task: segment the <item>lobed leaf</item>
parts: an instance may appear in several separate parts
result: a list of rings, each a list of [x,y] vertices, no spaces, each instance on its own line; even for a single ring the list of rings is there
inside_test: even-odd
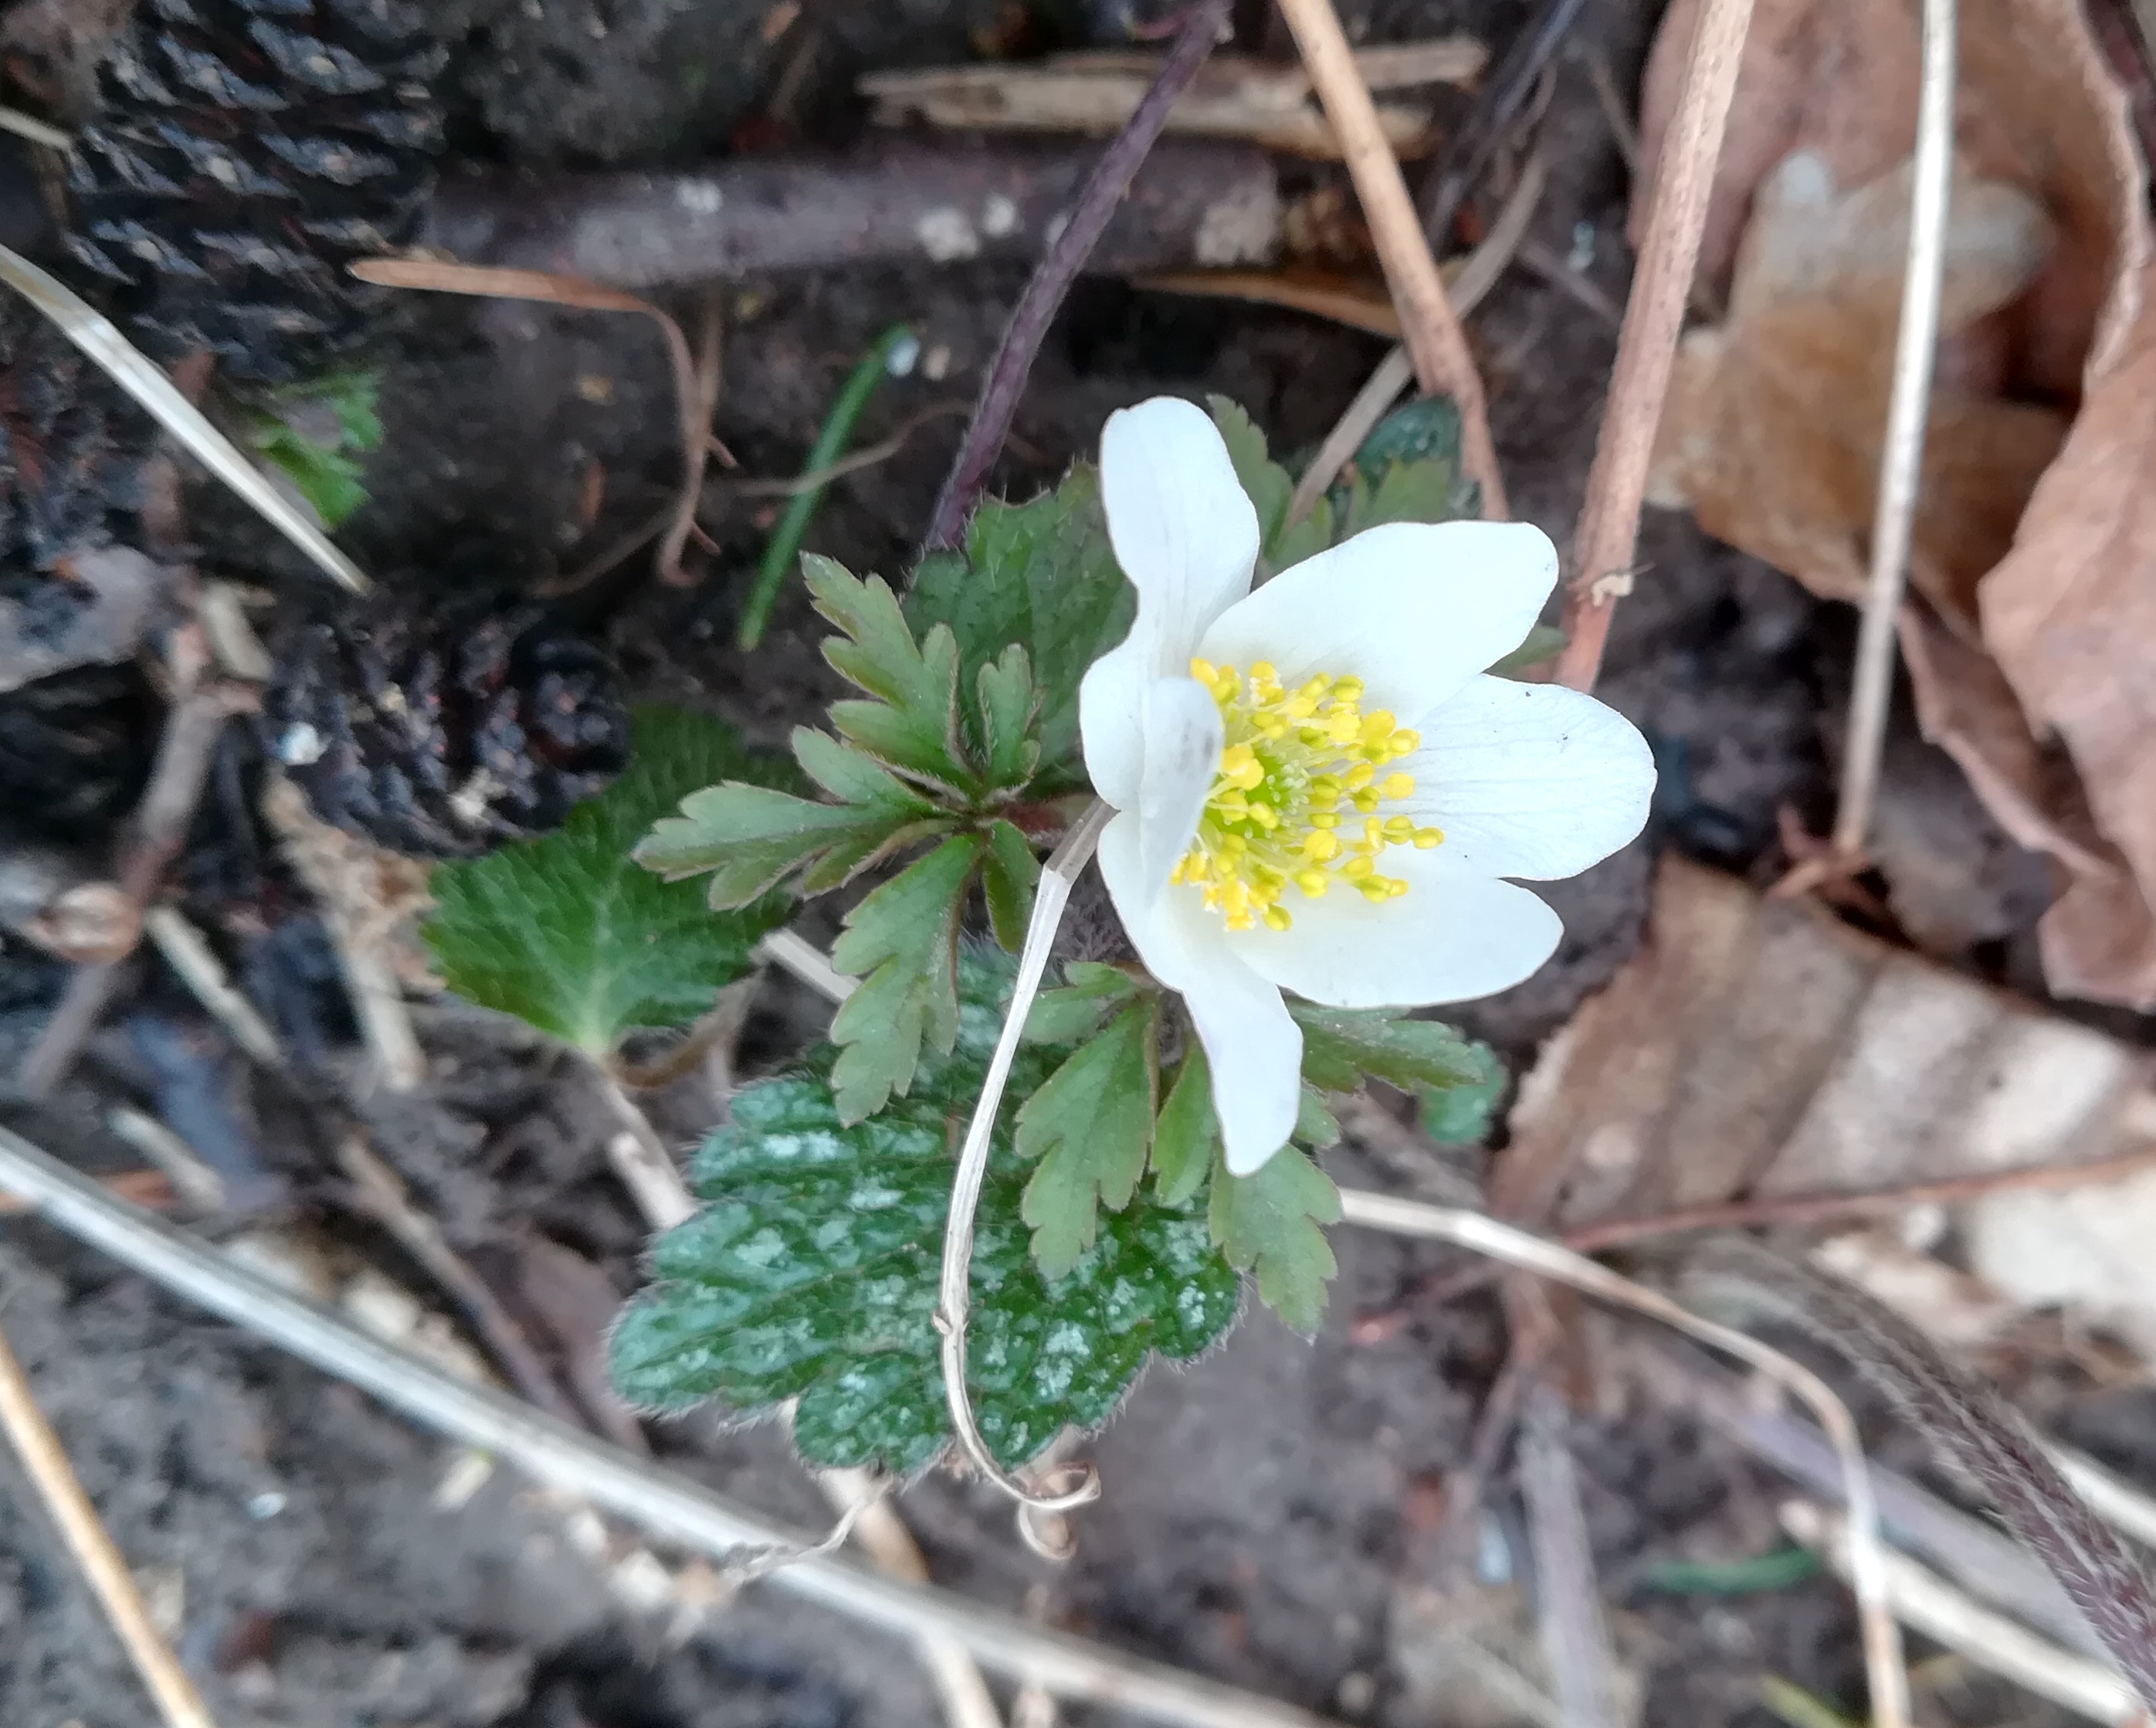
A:
[[[941,789],[963,793],[978,790],[977,779],[960,746],[959,653],[949,630],[930,628],[918,643],[890,587],[879,577],[857,578],[829,557],[807,553],[801,562],[817,610],[842,633],[824,644],[824,659],[842,675],[875,700],[835,702],[829,710],[832,724],[843,736],[896,769]]]
[[[1024,1103],[1016,1117],[1016,1149],[1022,1158],[1039,1161],[1024,1192],[1021,1214],[1034,1230],[1032,1253],[1043,1274],[1053,1279],[1068,1271],[1096,1239],[1100,1208],[1118,1212],[1129,1203],[1145,1171],[1152,1136],[1158,1086],[1158,998],[1149,995],[1124,1008],[1103,1032],[1080,1048]]]
[[[1345,1093],[1358,1090],[1365,1076],[1383,1080],[1409,1091],[1481,1084],[1487,1081],[1494,1059],[1487,1049],[1443,1023],[1414,1018],[1397,1009],[1339,1009],[1295,1002],[1289,1008],[1304,1033],[1303,1073],[1308,1082],[1324,1090]]]
[[[573,1046],[603,1057],[627,1028],[684,1024],[709,1009],[719,987],[746,972],[753,945],[784,916],[783,901],[744,895],[736,912],[713,914],[696,887],[662,880],[631,860],[631,849],[656,818],[696,788],[730,775],[783,773],[745,749],[726,725],[706,715],[651,707],[635,711],[630,767],[605,792],[581,804],[555,833],[504,846],[483,859],[439,864],[431,880],[437,906],[422,931],[448,986],[466,999],[513,1015]],[[774,799],[784,794],[743,787]]]
[[[1300,1148],[1291,1145],[1282,1148],[1253,1175],[1232,1177],[1217,1157],[1213,1172],[1208,1218],[1212,1239],[1232,1266],[1255,1274],[1259,1295],[1293,1331],[1313,1336],[1323,1317],[1327,1286],[1337,1265],[1319,1224],[1336,1221],[1342,1213],[1337,1187]]]

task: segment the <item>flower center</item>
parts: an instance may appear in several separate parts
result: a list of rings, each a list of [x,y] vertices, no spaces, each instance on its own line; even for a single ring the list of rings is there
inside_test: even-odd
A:
[[[1222,913],[1228,930],[1288,929],[1292,919],[1281,900],[1291,885],[1306,898],[1318,898],[1341,884],[1375,905],[1406,894],[1408,882],[1378,873],[1377,864],[1386,847],[1407,843],[1424,850],[1442,843],[1440,829],[1416,824],[1406,814],[1379,815],[1380,806],[1411,797],[1414,779],[1388,765],[1419,747],[1419,737],[1385,711],[1362,712],[1363,684],[1355,678],[1315,674],[1291,691],[1281,683],[1270,663],[1255,662],[1246,673],[1194,659],[1189,673],[1214,695],[1224,724],[1221,758],[1191,847],[1171,872],[1170,882],[1201,888],[1206,908]]]

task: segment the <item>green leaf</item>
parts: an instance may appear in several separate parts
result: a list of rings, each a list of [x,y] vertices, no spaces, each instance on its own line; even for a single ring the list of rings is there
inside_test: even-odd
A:
[[[714,1396],[737,1412],[753,1413],[794,1399],[794,1442],[809,1464],[910,1471],[927,1464],[948,1440],[933,1313],[956,1137],[977,1096],[1009,991],[1010,963],[970,949],[962,965],[961,1028],[951,1057],[924,1064],[911,1095],[856,1127],[843,1124],[827,1083],[831,1051],[813,1052],[801,1073],[747,1086],[733,1100],[732,1121],[704,1146],[690,1176],[707,1208],[654,1245],[656,1285],[632,1304],[611,1341],[612,1372],[624,1397],[645,1408],[678,1411]],[[1185,1360],[1210,1346],[1234,1319],[1238,1284],[1194,1213],[1146,1200],[1102,1220],[1096,1242],[1063,1280],[1047,1282],[1033,1263],[1019,1206],[1029,1170],[1013,1149],[1009,1104],[993,1140],[976,1224],[968,1379],[982,1433],[1006,1468],[1024,1464],[1065,1426],[1098,1427],[1151,1353]],[[1038,1088],[1065,1053],[1029,1046],[1019,1050],[1011,1079],[1014,1100]]]
[[[715,910],[740,907],[754,900],[797,870],[803,873],[803,890],[816,893],[835,885],[906,844],[952,825],[950,819],[893,805],[833,805],[736,781],[701,789],[680,800],[680,815],[660,818],[634,849],[634,861],[670,882],[706,872],[713,873],[706,898]]]
[[[1203,1048],[1194,1041],[1183,1061],[1155,1125],[1152,1159],[1158,1197],[1163,1205],[1183,1205],[1194,1198],[1207,1178],[1219,1139],[1209,1083],[1209,1071]]]
[[[1421,1127],[1429,1137],[1441,1144],[1481,1145],[1489,1139],[1495,1107],[1507,1084],[1506,1070],[1493,1050],[1481,1043],[1470,1041],[1466,1047],[1483,1069],[1483,1078],[1442,1086],[1427,1085],[1416,1089],[1421,1105]]]
[[[1436,462],[1457,471],[1461,454],[1461,423],[1456,405],[1448,396],[1415,397],[1387,414],[1372,431],[1357,453],[1356,464],[1366,479],[1375,483],[1389,467],[1400,463]]]
[[[1157,1095],[1158,997],[1149,997],[1125,1008],[1102,1033],[1078,1049],[1022,1105],[1016,1119],[1016,1148],[1020,1157],[1040,1161],[1024,1193],[1021,1215],[1034,1229],[1033,1254],[1044,1275],[1055,1279],[1069,1271],[1096,1240],[1099,1207],[1118,1212],[1128,1204],[1144,1172],[1152,1132]]]
[[[830,956],[838,971],[864,980],[833,1018],[832,1039],[840,1048],[832,1071],[832,1083],[840,1117],[850,1125],[875,1114],[892,1095],[907,1093],[924,1048],[939,1057],[951,1050],[957,1024],[956,947],[964,897],[987,843],[980,834],[953,835],[855,905]]]
[[[1327,1285],[1337,1267],[1319,1224],[1336,1221],[1342,1214],[1337,1189],[1300,1148],[1286,1146],[1251,1176],[1234,1177],[1217,1157],[1213,1172],[1208,1219],[1212,1238],[1233,1267],[1255,1273],[1260,1297],[1292,1329],[1306,1336],[1315,1334],[1324,1314]]]
[[[824,659],[843,676],[875,700],[838,701],[829,710],[832,724],[841,735],[892,767],[942,789],[963,792],[977,790],[974,775],[959,750],[959,654],[950,631],[931,628],[917,644],[894,594],[880,577],[857,579],[833,559],[806,553],[801,565],[818,611],[843,633],[824,644]]]
[[[1226,446],[1236,478],[1252,502],[1257,516],[1261,548],[1270,548],[1281,530],[1295,481],[1286,469],[1270,458],[1267,437],[1243,408],[1227,396],[1215,393],[1206,397],[1209,413]]]
[[[512,1014],[575,1047],[603,1057],[628,1028],[681,1025],[709,1009],[719,987],[744,972],[752,945],[783,917],[783,902],[769,899],[730,915],[711,913],[696,887],[663,881],[633,862],[630,850],[654,819],[693,789],[728,775],[783,775],[784,767],[755,757],[721,721],[700,715],[651,707],[635,713],[632,762],[608,791],[580,805],[557,833],[503,847],[481,859],[438,864],[431,880],[437,906],[423,932],[447,983],[466,999]]]
[[[340,373],[261,394],[243,408],[240,418],[249,444],[286,476],[328,527],[337,527],[367,500],[362,468],[347,452],[373,450],[383,436],[376,407],[378,380],[372,372]]]
[[[1538,623],[1533,626],[1521,645],[1486,669],[1491,676],[1514,677],[1522,671],[1548,661],[1563,648],[1568,638],[1564,632],[1555,627]]]
[[[317,444],[279,421],[251,429],[249,438],[254,448],[288,478],[327,528],[336,529],[365,504],[367,497],[361,464],[339,449]]]
[[[1309,1083],[1324,1090],[1345,1093],[1358,1090],[1365,1076],[1383,1080],[1406,1090],[1480,1084],[1489,1079],[1490,1052],[1443,1023],[1409,1018],[1399,1009],[1332,1009],[1297,1002],[1289,1007],[1304,1033],[1303,1073]]]
[[[1303,1145],[1322,1150],[1337,1145],[1342,1136],[1339,1124],[1325,1103],[1323,1095],[1306,1083],[1299,1094],[1297,1117],[1293,1133],[1294,1140]]]
[[[1077,692],[1080,681],[1093,661],[1128,634],[1136,597],[1113,558],[1093,469],[1075,466],[1057,490],[1021,505],[986,500],[973,516],[964,556],[942,552],[924,559],[916,572],[905,609],[916,631],[947,624],[958,640],[963,676],[969,685],[1014,644],[1024,648],[1039,691],[1039,772],[1077,784]]]
[[[1040,864],[1030,843],[1014,823],[1000,818],[989,828],[988,849],[983,860],[983,884],[987,908],[996,940],[1005,950],[1015,953],[1022,945],[1040,873]]]
[[[985,784],[996,790],[1020,788],[1031,779],[1040,758],[1040,746],[1030,732],[1040,705],[1040,692],[1033,679],[1025,648],[1014,643],[996,662],[983,666],[977,675],[980,714],[981,767]]]
[[[1098,962],[1070,961],[1063,967],[1066,987],[1039,993],[1029,1016],[1026,1037],[1033,1043],[1077,1043],[1094,1034],[1109,1012],[1145,988],[1140,980],[1119,967]]]

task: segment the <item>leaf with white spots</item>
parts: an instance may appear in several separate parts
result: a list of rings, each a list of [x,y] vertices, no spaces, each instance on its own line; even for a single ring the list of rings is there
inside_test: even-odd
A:
[[[732,1102],[732,1122],[705,1144],[690,1172],[706,1208],[654,1247],[654,1285],[632,1304],[612,1339],[612,1374],[623,1395],[642,1408],[676,1412],[713,1397],[745,1416],[793,1400],[794,1444],[810,1464],[911,1470],[932,1460],[949,1439],[932,1315],[956,1144],[978,1090],[1010,986],[1012,963],[990,951],[968,951],[959,967],[959,1029],[950,1056],[924,1062],[908,1095],[855,1127],[842,1126],[829,1084],[830,1050],[814,1052],[798,1072],[746,1087]],[[1125,1212],[1102,1214],[1096,1238],[1065,1277],[1045,1280],[1034,1264],[1020,1201],[1029,1171],[1011,1145],[1016,1110],[1069,1055],[1068,1046],[1029,1043],[1019,1050],[980,1202],[973,1274],[968,1377],[983,1438],[1007,1468],[1031,1459],[1066,1424],[1091,1428],[1105,1421],[1151,1354],[1187,1359],[1209,1346],[1235,1316],[1239,1280],[1210,1243],[1203,1211],[1139,1196]]]

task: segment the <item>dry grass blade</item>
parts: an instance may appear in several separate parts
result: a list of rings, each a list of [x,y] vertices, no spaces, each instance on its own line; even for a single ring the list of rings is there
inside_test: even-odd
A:
[[[1752,13],[1752,0],[1707,0],[1693,38],[1683,86],[1622,327],[1607,403],[1574,541],[1563,622],[1567,641],[1557,657],[1555,680],[1582,691],[1591,689],[1598,674],[1613,607],[1630,586],[1630,570],[1650,460],[1706,224],[1710,194]]]
[[[1922,70],[1907,260],[1894,360],[1887,424],[1872,531],[1869,581],[1856,652],[1840,797],[1833,837],[1835,851],[1845,861],[1856,860],[1864,850],[1876,796],[1895,668],[1897,624],[1908,577],[1941,311],[1949,193],[1954,170],[1957,0],[1923,0]]]
[[[684,478],[658,559],[658,573],[668,583],[684,586],[690,580],[679,562],[691,528],[710,449],[709,420],[718,388],[717,335],[707,331],[708,363],[701,366],[677,320],[649,300],[583,279],[533,269],[480,267],[419,258],[383,258],[357,260],[348,269],[357,279],[389,287],[536,302],[576,309],[639,314],[652,320],[664,336],[675,386],[683,449]]]
[[[1702,1319],[1670,1299],[1543,1238],[1479,1213],[1352,1189],[1341,1190],[1343,1221],[1408,1236],[1450,1243],[1652,1317],[1743,1361],[1794,1393],[1810,1407],[1835,1447],[1843,1469],[1845,1499],[1851,1510],[1851,1576],[1861,1621],[1867,1677],[1876,1728],[1909,1728],[1907,1673],[1887,1589],[1871,1481],[1855,1423],[1845,1405],[1823,1380],[1788,1356],[1738,1331]]]
[[[2105,1665],[2060,1647],[1974,1600],[1919,1562],[1900,1553],[1882,1556],[1888,1600],[1897,1618],[1924,1636],[1956,1652],[1979,1667],[2005,1677],[2092,1721],[2132,1728],[2149,1720],[2128,1682]],[[1799,1500],[1780,1509],[1784,1528],[1801,1544],[1823,1554],[1835,1572],[1846,1577],[1850,1569],[1849,1536],[1844,1520],[1816,1505]]]
[[[1090,859],[1113,811],[1097,797],[1072,826],[1042,869],[1019,957],[1012,996],[960,1151],[946,1228],[935,1322],[942,1337],[942,1371],[947,1403],[961,1449],[982,1476],[1034,1514],[1065,1511],[1093,1500],[1100,1492],[1098,1477],[1087,1469],[1079,1486],[1056,1495],[1039,1495],[998,1467],[978,1433],[966,1385],[967,1334],[975,1216],[995,1125],[1009,1073],[1051,955],[1052,946],[1073,886]],[[1037,1544],[1037,1531],[1022,1517],[1020,1531]]]
[[[156,1628],[126,1565],[70,1466],[58,1438],[36,1405],[27,1377],[4,1336],[0,1336],[0,1418],[27,1474],[98,1598],[168,1728],[217,1728],[213,1720],[168,1643]]]
[[[176,387],[162,370],[141,354],[114,325],[49,274],[4,246],[0,246],[0,280],[27,299],[177,440],[334,581],[355,593],[367,592],[369,583],[359,567],[331,542],[310,515],[292,502]]]
[[[1313,84],[1336,132],[1401,316],[1404,341],[1414,358],[1417,377],[1426,393],[1450,395],[1461,414],[1463,468],[1482,488],[1484,515],[1501,520],[1507,513],[1503,485],[1488,426],[1481,378],[1409,192],[1332,0],[1280,0]]]
[[[810,1539],[489,1387],[466,1383],[402,1349],[385,1344],[108,1193],[13,1131],[0,1127],[0,1187],[33,1202],[49,1223],[220,1317],[377,1397],[427,1427],[496,1456],[529,1474],[634,1522],[654,1535],[729,1561],[745,1547],[805,1550]],[[1328,1728],[1319,1717],[1285,1704],[1044,1628],[939,1590],[865,1572],[831,1558],[806,1558],[768,1575],[777,1588],[905,1637],[937,1632],[962,1644],[985,1667],[1057,1693],[1183,1728]]]

